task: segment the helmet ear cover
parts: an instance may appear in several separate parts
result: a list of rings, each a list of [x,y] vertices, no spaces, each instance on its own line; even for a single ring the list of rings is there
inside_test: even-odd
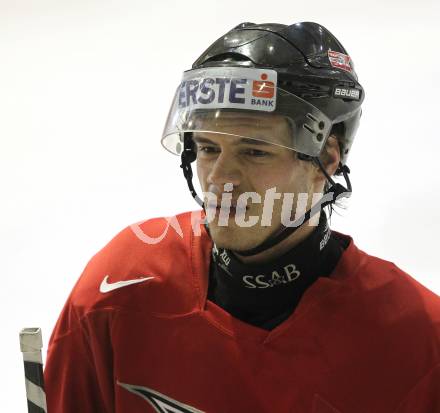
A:
[[[329,135],[333,135],[337,139],[339,144],[341,158],[343,154],[343,150],[345,131],[345,122],[340,122],[333,125]],[[297,156],[299,160],[308,161],[314,161],[315,157],[298,152],[297,151]],[[337,169],[333,175],[339,176],[343,175],[343,169],[340,163]],[[346,150],[345,154],[349,151]]]

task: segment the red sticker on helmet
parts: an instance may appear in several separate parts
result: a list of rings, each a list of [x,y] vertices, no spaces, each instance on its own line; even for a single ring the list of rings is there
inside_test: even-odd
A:
[[[328,53],[329,60],[332,67],[338,68],[352,73],[352,69],[350,63],[350,58],[349,56],[339,52],[329,50]]]
[[[276,83],[265,80],[269,77],[264,72],[261,76],[262,81],[256,80],[253,81],[252,94],[252,96],[257,97],[271,99],[274,97],[275,93],[275,84]]]

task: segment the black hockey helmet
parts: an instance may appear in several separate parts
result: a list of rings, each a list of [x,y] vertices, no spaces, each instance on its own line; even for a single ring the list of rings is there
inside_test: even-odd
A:
[[[190,83],[199,88],[198,93],[202,93],[202,82],[207,80],[211,71],[216,77],[222,72],[231,71],[224,76],[236,76],[234,69],[242,73],[239,68],[266,69],[276,72],[276,106],[275,111],[283,114],[291,119],[293,140],[290,148],[306,156],[315,157],[319,155],[330,133],[337,131],[341,154],[341,163],[345,165],[359,122],[364,92],[355,72],[353,62],[340,42],[324,26],[311,22],[304,22],[291,25],[242,23],[214,42],[194,63],[191,70],[185,72],[183,81],[176,94],[175,103],[171,109],[162,140],[163,145],[173,153],[180,154],[183,141],[181,132],[197,130],[188,120],[195,111],[201,112],[203,104],[190,105],[192,96],[187,95],[195,91],[187,88]],[[188,104],[182,109],[182,93]],[[209,92],[208,84],[204,84],[205,92]],[[205,104],[205,110],[213,109]],[[229,110],[239,107],[229,106]],[[192,106],[193,113],[188,109]]]

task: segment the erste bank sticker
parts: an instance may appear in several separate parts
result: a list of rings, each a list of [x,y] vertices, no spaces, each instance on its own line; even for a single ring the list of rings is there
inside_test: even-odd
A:
[[[328,52],[328,56],[331,66],[350,72],[352,72],[352,69],[350,65],[350,58],[349,56],[339,52],[329,50]]]
[[[207,109],[226,108],[247,109],[270,112],[275,110],[276,104],[276,92],[277,72],[273,70],[242,68],[238,68],[230,69],[226,71],[219,68],[212,68],[210,69],[196,70],[188,73],[184,78],[180,86],[179,95],[179,108],[187,108],[191,107],[192,109],[203,108]]]

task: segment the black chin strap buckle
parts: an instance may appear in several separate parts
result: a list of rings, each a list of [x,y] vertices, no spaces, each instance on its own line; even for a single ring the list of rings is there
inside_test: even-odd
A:
[[[348,175],[349,175],[350,171],[349,167],[346,165],[342,165],[340,161],[337,173],[342,173],[347,185],[347,188],[345,188],[340,184],[335,184],[340,186],[344,190],[340,193],[346,192],[345,196],[347,197],[351,196],[352,190],[351,182]]]
[[[183,172],[184,176],[187,181],[192,179],[193,175],[192,169],[190,164],[186,158],[184,151],[181,156],[181,158],[182,162],[180,166],[183,170]]]

